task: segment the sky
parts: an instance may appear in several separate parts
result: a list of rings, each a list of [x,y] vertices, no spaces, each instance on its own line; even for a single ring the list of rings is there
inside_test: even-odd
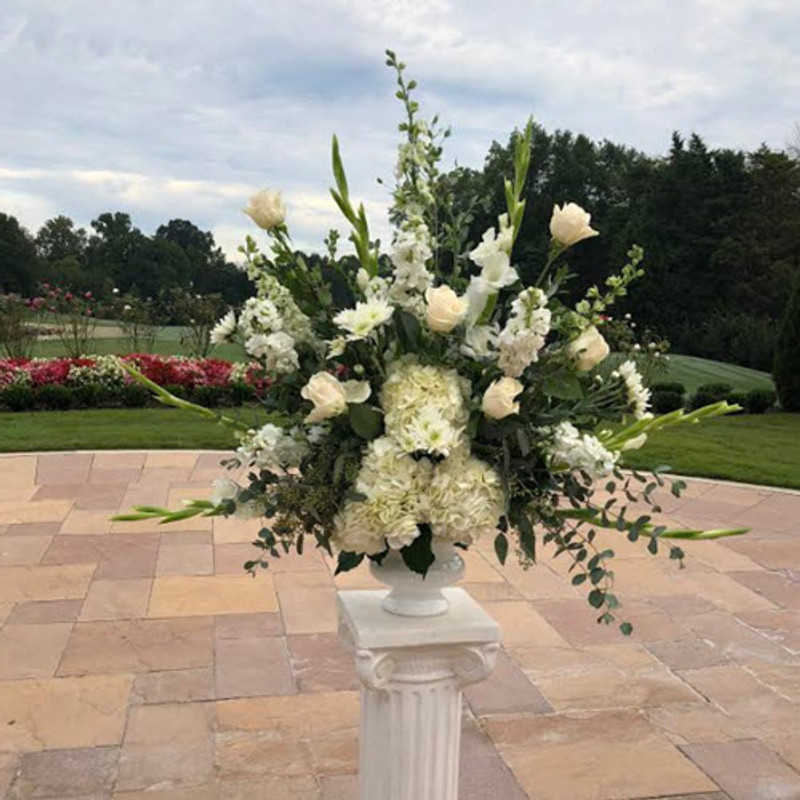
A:
[[[32,232],[50,217],[65,213],[83,227],[103,211],[125,211],[146,234],[171,218],[185,218],[210,231],[231,258],[246,234],[256,232],[241,210],[250,194],[264,186],[283,190],[291,233],[299,248],[318,250],[329,227],[347,230],[329,195],[331,134],[338,134],[353,198],[364,200],[374,232],[387,238],[386,210],[402,111],[383,54],[389,46],[408,64],[408,76],[418,79],[423,116],[437,114],[454,129],[442,164],[480,167],[492,141],[503,141],[531,115],[548,129],[568,129],[660,154],[667,150],[672,130],[700,133],[711,146],[785,146],[800,118],[800,3],[795,0],[506,0],[501,4],[470,0],[4,0],[0,6],[0,211],[14,215]]]

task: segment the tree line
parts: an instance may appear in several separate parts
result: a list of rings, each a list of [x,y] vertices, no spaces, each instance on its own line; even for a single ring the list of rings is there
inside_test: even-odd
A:
[[[674,133],[667,155],[652,156],[629,147],[564,131],[549,132],[535,125],[530,174],[525,191],[527,210],[514,253],[524,282],[535,280],[549,248],[548,223],[554,202],[575,201],[592,213],[592,225],[602,233],[589,247],[571,250],[570,266],[578,275],[573,284],[575,297],[619,267],[633,242],[644,247],[647,270],[618,312],[632,312],[639,324],[670,340],[675,351],[771,370],[778,328],[794,281],[800,273],[800,152],[763,147],[751,152],[726,148],[711,149],[697,134],[686,139]],[[187,220],[171,220],[149,237],[135,227],[126,213],[99,214],[86,232],[63,215],[47,221],[35,235],[28,234],[13,217],[0,213],[0,290],[30,295],[43,280],[101,296],[115,289],[148,297],[178,286],[202,294],[219,293],[229,304],[239,304],[253,289],[241,269],[227,261],[211,235]],[[492,144],[482,169],[456,168],[442,179],[454,199],[454,214],[463,225],[463,239],[477,242],[505,208],[502,178],[512,173],[512,139]]]
[[[96,298],[106,298],[115,292],[153,299],[172,289],[190,290],[201,295],[219,294],[228,304],[238,304],[251,294],[252,286],[242,269],[227,260],[210,232],[204,232],[188,220],[174,219],[159,227],[153,236],[147,236],[134,226],[128,213],[102,213],[91,224],[91,232],[76,226],[68,216],[58,216],[45,222],[34,236],[27,232],[13,216],[0,213],[0,293],[17,293],[27,297],[36,294],[41,283],[48,283],[79,292],[91,291]]]

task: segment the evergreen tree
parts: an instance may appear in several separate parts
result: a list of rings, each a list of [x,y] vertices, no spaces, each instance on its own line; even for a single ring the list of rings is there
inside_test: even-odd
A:
[[[800,411],[800,272],[798,272],[793,292],[790,297],[780,329],[776,348],[773,375],[779,400],[785,411]]]

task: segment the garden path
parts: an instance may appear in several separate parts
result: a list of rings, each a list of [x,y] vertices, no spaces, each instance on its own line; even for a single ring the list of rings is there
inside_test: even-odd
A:
[[[330,562],[317,553],[282,559],[255,580],[242,573],[256,523],[205,519],[167,525],[111,523],[110,514],[138,503],[172,504],[208,493],[221,454],[182,452],[124,452],[0,456],[0,797],[17,800],[356,800],[358,694],[350,657],[336,641],[335,587],[372,587],[365,569],[333,580]],[[585,600],[546,551],[532,571],[494,565],[490,542],[468,555],[467,588],[501,622],[505,645],[492,679],[466,692],[461,800],[626,800],[669,797],[673,800],[789,800],[800,796],[800,494],[692,479],[683,498],[664,501],[666,519],[711,527],[740,524],[754,527],[748,537],[687,545],[686,569],[608,533],[618,553],[617,589],[636,631],[630,639],[597,624]]]

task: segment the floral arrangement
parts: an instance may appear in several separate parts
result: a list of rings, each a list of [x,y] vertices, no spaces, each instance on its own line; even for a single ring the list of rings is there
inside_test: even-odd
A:
[[[382,560],[390,550],[399,551],[409,570],[425,575],[434,561],[438,541],[468,549],[480,536],[492,536],[497,557],[504,563],[511,548],[524,565],[534,563],[539,542],[572,560],[573,583],[589,586],[588,600],[607,624],[615,620],[611,551],[594,547],[596,529],[611,528],[657,553],[662,544],[674,559],[684,555],[672,540],[716,537],[745,531],[670,530],[653,524],[649,515],[628,517],[627,502],[641,500],[657,510],[654,491],[669,482],[675,494],[683,487],[658,471],[650,477],[621,471],[626,453],[665,426],[692,423],[736,409],[723,402],[685,413],[681,410],[656,418],[649,411],[650,394],[633,360],[614,358],[599,328],[610,307],[643,272],[641,248],[632,246],[626,264],[572,308],[564,302],[570,249],[598,235],[587,212],[573,202],[555,205],[550,223],[551,249],[534,285],[521,283],[513,246],[527,209],[523,193],[531,155],[531,124],[515,138],[514,174],[504,181],[507,209],[474,247],[461,242],[452,194],[437,170],[446,131],[422,120],[404,66],[388,51],[405,114],[390,213],[395,232],[386,254],[371,236],[364,206],[353,201],[337,139],[333,137],[333,198],[348,223],[356,257],[338,255],[336,231],[326,239],[328,254],[321,268],[312,268],[293,250],[281,193],[265,190],[253,197],[245,211],[268,236],[264,252],[250,236],[241,250],[258,292],[237,312],[228,312],[211,333],[214,342],[237,342],[275,379],[263,398],[263,424],[252,428],[220,415],[218,420],[238,431],[239,447],[227,467],[248,467],[246,483],[218,480],[212,500],[191,502],[178,511],[148,507],[119,519],[159,518],[165,522],[199,515],[232,515],[266,519],[256,542],[261,555],[244,566],[251,572],[294,548],[300,554],[308,541],[338,557],[337,572],[354,568],[365,559]],[[176,398],[128,366],[164,402],[208,413]],[[610,500],[594,498],[599,479]]]

